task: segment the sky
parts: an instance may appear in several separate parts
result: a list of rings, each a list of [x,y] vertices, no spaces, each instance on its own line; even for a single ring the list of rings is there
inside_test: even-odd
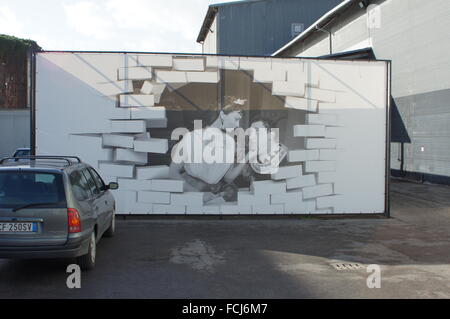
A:
[[[169,52],[180,53],[184,52],[191,53],[201,52],[201,45],[195,42],[209,5],[215,3],[232,2],[227,0],[95,0],[0,0],[0,34],[6,34],[34,40],[45,50],[117,51]]]

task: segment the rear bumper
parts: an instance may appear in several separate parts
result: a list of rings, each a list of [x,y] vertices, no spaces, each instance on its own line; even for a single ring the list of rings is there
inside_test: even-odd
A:
[[[11,246],[1,246],[0,242],[0,258],[17,259],[34,259],[57,258],[71,258],[78,257],[84,255],[88,253],[89,242],[89,238],[90,237],[74,241],[69,240],[65,245],[59,246],[37,246],[33,247]]]

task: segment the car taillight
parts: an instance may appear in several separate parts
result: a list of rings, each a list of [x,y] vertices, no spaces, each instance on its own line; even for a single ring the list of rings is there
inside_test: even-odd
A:
[[[68,208],[67,212],[68,216],[68,228],[69,233],[76,233],[81,232],[81,223],[80,216],[77,210],[72,208]]]

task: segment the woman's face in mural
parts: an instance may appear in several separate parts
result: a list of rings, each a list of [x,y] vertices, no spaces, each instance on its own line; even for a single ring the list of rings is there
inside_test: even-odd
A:
[[[222,127],[225,129],[229,128],[231,129],[238,128],[241,120],[242,116],[240,111],[233,111],[227,114],[226,114],[222,111],[220,115],[222,122]]]

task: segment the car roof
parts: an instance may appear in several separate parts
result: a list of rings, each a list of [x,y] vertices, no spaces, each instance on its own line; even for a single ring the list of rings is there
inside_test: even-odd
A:
[[[87,165],[77,158],[78,161],[74,161],[73,158],[58,157],[50,158],[40,158],[38,157],[30,159],[31,158],[24,158],[18,157],[16,158],[7,158],[0,161],[0,171],[30,171],[53,172],[61,172],[67,170],[71,170],[79,168],[86,167]]]

